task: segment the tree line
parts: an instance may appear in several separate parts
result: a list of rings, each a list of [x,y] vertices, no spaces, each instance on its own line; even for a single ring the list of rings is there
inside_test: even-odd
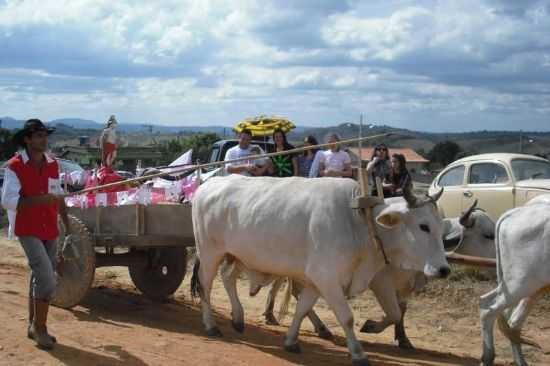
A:
[[[0,162],[10,159],[14,155],[17,150],[16,145],[12,142],[13,134],[8,129],[0,128]]]
[[[184,152],[193,149],[192,158],[194,163],[198,160],[203,163],[209,160],[210,149],[213,143],[221,139],[220,136],[215,133],[200,133],[189,136],[170,140],[164,143],[159,147],[162,154],[162,159],[161,164],[166,165],[173,161]]]

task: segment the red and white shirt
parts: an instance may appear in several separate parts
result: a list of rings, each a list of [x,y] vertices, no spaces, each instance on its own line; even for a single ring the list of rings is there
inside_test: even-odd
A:
[[[53,203],[17,208],[20,197],[30,197],[43,195],[48,193],[53,194],[63,194],[59,179],[59,166],[55,159],[44,153],[47,162],[40,170],[30,163],[27,151],[22,151],[8,161],[5,171],[4,183],[2,189],[2,205],[8,210],[16,211],[15,230],[15,236],[33,236],[43,240],[52,240],[57,238],[59,234],[57,223],[57,204]]]

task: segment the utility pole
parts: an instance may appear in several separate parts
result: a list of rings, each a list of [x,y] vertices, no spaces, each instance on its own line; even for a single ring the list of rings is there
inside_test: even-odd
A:
[[[519,147],[519,153],[523,153],[523,132],[524,131],[520,130],[520,134]]]
[[[361,174],[363,158],[362,160],[362,141],[360,140],[358,145],[359,149],[359,166],[358,173]],[[362,138],[363,116],[362,112],[360,115],[359,128],[359,138]]]

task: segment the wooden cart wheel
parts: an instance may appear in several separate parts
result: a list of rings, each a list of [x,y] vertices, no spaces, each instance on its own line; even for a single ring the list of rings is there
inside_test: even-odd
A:
[[[71,228],[73,234],[68,237],[65,236],[65,228],[60,219],[59,221],[60,233],[58,249],[58,253],[63,255],[64,259],[63,272],[62,276],[58,276],[58,282],[55,295],[51,304],[64,308],[70,308],[75,306],[83,299],[91,285],[95,274],[96,258],[93,240],[91,235],[84,223],[74,216],[69,215],[69,221]]]
[[[186,248],[173,247],[169,248],[150,249],[148,261],[144,263],[131,263],[129,266],[129,273],[132,280],[136,287],[146,296],[155,301],[162,301],[175,292],[179,287],[185,277],[187,262],[187,253]]]

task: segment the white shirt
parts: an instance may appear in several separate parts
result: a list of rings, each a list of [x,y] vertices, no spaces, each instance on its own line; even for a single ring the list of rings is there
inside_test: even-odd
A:
[[[332,150],[324,151],[320,158],[320,163],[324,163],[325,170],[332,171],[342,172],[344,169],[346,164],[351,164],[351,159],[348,153],[342,150],[335,152],[330,151]]]
[[[100,140],[102,144],[106,142],[113,144],[116,144],[116,134],[115,127],[116,126],[112,125],[109,127],[105,128],[102,132],[100,139]]]
[[[315,155],[309,173],[309,178],[315,178],[319,176],[319,163],[321,159],[321,158],[324,154],[324,152],[320,150],[318,150]]]
[[[245,149],[243,149],[238,145],[237,145],[227,150],[224,160],[226,161],[231,160],[243,158],[252,155],[257,155],[250,152],[252,145]],[[248,165],[252,165],[256,164],[256,160],[245,160],[237,162],[226,164],[226,169],[231,166]],[[247,176],[251,175],[247,172],[244,171],[238,174]],[[259,147],[262,155],[265,152]]]
[[[14,171],[10,169],[7,165],[3,173],[5,174],[2,189],[1,199],[2,205],[6,210],[10,210],[17,211],[18,202],[20,197],[21,185],[19,179]],[[19,152],[20,156],[21,154],[22,159],[25,164],[29,161],[29,157],[25,149]],[[54,162],[54,158],[49,155],[50,154],[45,153],[44,155],[48,163]],[[61,193],[59,192],[48,192],[51,193]],[[59,182],[56,183],[59,185]]]

